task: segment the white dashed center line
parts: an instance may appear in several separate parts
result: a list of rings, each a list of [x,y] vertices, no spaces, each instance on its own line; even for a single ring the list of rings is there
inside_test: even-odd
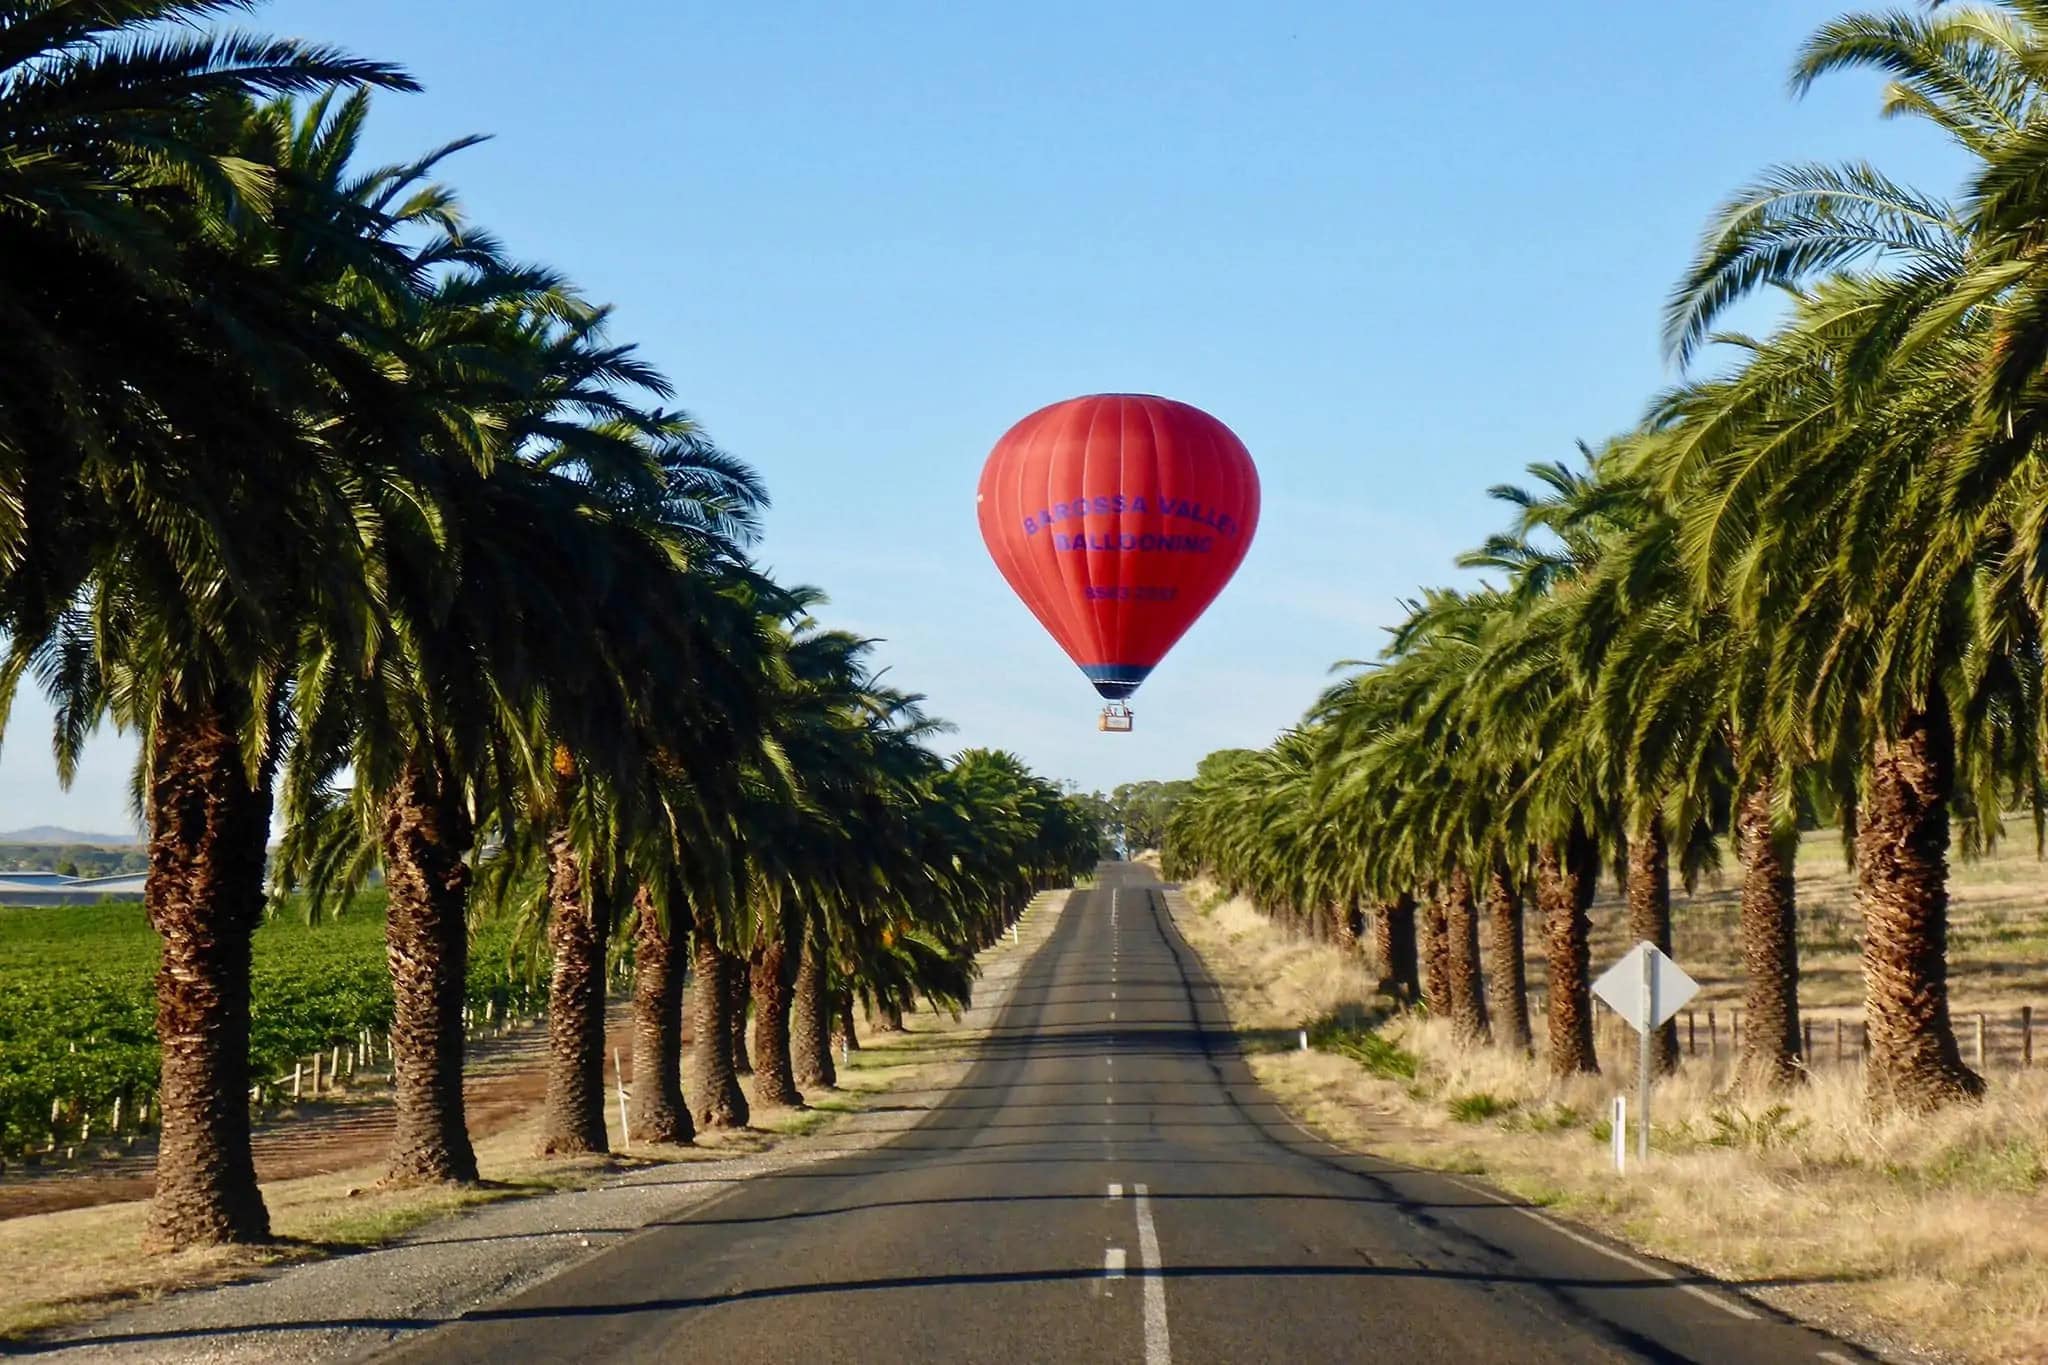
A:
[[[1133,1186],[1139,1242],[1139,1260],[1144,1290],[1144,1340],[1146,1365],[1170,1365],[1170,1345],[1160,1246],[1150,1207],[1148,1185],[1140,1183]]]

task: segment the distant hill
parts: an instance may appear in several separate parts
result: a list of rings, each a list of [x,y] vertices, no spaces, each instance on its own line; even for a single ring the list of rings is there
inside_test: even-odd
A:
[[[135,846],[141,841],[135,835],[115,835],[81,832],[55,826],[36,826],[28,828],[0,833],[0,845],[77,845],[112,848]]]

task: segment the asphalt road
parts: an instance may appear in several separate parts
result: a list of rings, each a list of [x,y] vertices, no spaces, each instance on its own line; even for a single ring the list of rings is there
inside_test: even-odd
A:
[[[1094,1362],[1356,1361],[1459,1362],[1708,1361],[1735,1365],[1867,1358],[1720,1286],[1631,1256],[1465,1181],[1342,1153],[1297,1129],[1259,1089],[1236,1051],[1213,983],[1172,925],[1159,885],[1143,867],[1106,863],[1095,889],[1077,895],[1022,976],[971,1074],[899,1138],[868,1152],[747,1181],[679,1221],[655,1226],[525,1293],[408,1342],[379,1361],[631,1361]]]

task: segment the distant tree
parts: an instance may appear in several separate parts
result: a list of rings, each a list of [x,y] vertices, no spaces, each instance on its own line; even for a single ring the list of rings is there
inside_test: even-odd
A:
[[[1148,780],[1121,784],[1106,796],[1100,792],[1076,797],[1098,821],[1103,831],[1103,845],[1105,856],[1113,850],[1120,833],[1126,854],[1161,847],[1164,841],[1167,821],[1175,807],[1192,789],[1192,783],[1185,780],[1165,782]]]
[[[67,877],[76,878],[81,876],[78,863],[74,860],[66,860],[57,870],[59,874]]]

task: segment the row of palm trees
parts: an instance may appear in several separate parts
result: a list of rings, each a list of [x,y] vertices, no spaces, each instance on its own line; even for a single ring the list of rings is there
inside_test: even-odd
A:
[[[249,947],[272,879],[336,903],[376,873],[387,884],[398,1127],[393,1180],[475,1181],[461,1091],[467,923],[478,906],[523,907],[548,946],[550,1055],[545,1150],[603,1151],[602,1065],[608,954],[636,959],[633,1141],[684,1141],[696,1126],[745,1124],[748,1101],[736,1082],[750,1012],[757,1100],[794,1104],[798,1085],[830,1085],[833,1023],[849,1043],[857,997],[887,1023],[915,1000],[964,1001],[975,953],[1014,919],[1032,893],[1093,862],[1097,834],[1081,810],[1005,753],[933,757],[919,700],[880,683],[866,642],[814,624],[815,593],[772,583],[745,556],[767,501],[761,481],[670,405],[671,384],[607,331],[607,313],[467,220],[437,170],[466,140],[401,165],[364,166],[359,151],[372,91],[414,88],[404,71],[316,45],[207,28],[234,0],[7,0],[0,16],[0,704],[28,677],[55,705],[57,771],[68,780],[85,739],[106,720],[141,738],[134,800],[150,834],[146,913],[164,942],[157,988],[162,1134],[149,1236],[163,1247],[264,1239],[270,1227],[250,1157]],[[684,964],[695,974],[692,1107],[678,1081]]]
[[[1853,853],[1861,912],[1872,1104],[1917,1112],[1981,1094],[1984,1081],[1962,1062],[1948,1012],[1945,957],[1948,858],[1955,833],[1968,851],[2000,835],[2002,811],[2043,805],[2043,629],[2048,616],[2048,226],[2048,3],[2010,1],[1842,17],[1815,32],[1797,58],[1795,87],[1848,67],[1886,75],[1885,113],[1931,121],[1972,160],[1958,201],[1912,191],[1867,164],[1778,166],[1727,201],[1669,306],[1666,331],[1674,355],[1690,367],[1711,342],[1735,363],[1659,395],[1640,424],[1573,463],[1532,466],[1536,489],[1497,488],[1511,523],[1460,562],[1486,572],[1481,587],[1428,590],[1409,604],[1383,660],[1328,689],[1301,726],[1264,752],[1215,754],[1171,824],[1169,856],[1182,874],[1205,868],[1275,913],[1347,934],[1372,918],[1393,991],[1421,994],[1469,1039],[1528,1047],[1521,917],[1533,893],[1548,961],[1547,1057],[1560,1076],[1596,1068],[1588,996],[1587,910],[1600,868],[1613,866],[1626,888],[1629,934],[1669,947],[1672,864],[1689,883],[1731,842],[1741,865],[1741,937],[1748,978],[1741,1070],[1758,1087],[1800,1080],[1794,873],[1797,828],[1838,820]],[[1785,293],[1785,316],[1762,336],[1717,332],[1724,310],[1768,285]],[[1675,1064],[1675,1036],[1658,1040],[1659,1063]]]

